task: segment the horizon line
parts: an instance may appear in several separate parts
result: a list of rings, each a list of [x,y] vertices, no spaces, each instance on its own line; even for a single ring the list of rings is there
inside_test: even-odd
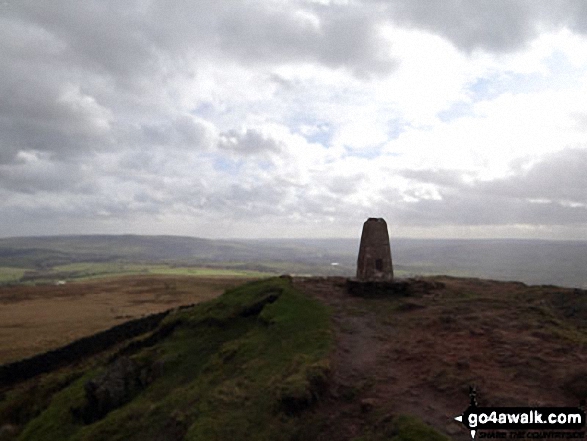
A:
[[[41,239],[58,238],[91,237],[154,237],[185,238],[214,241],[268,241],[291,240],[304,240],[308,241],[317,240],[360,240],[360,234],[356,237],[344,236],[330,237],[237,237],[217,238],[179,234],[158,234],[124,233],[83,233],[79,234],[48,234],[34,235],[12,236],[0,236],[0,241],[14,239]],[[390,240],[403,240],[426,241],[442,240],[451,241],[532,241],[555,242],[587,242],[587,239],[570,238],[547,238],[503,237],[425,237],[403,236],[394,236],[390,235]]]

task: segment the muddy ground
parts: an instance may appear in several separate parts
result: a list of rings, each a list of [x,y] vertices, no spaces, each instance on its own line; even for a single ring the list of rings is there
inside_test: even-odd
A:
[[[479,406],[578,406],[580,399],[587,397],[587,307],[585,291],[544,286],[529,287],[521,283],[440,277],[426,278],[434,288],[422,286],[408,297],[394,295],[365,298],[349,296],[343,278],[295,278],[294,283],[299,289],[331,306],[337,348],[332,356],[333,374],[331,389],[318,411],[328,427],[322,439],[351,440],[370,427],[382,424],[392,416],[405,413],[415,415],[455,440],[470,440],[469,432],[453,419],[465,410],[469,403],[469,385],[476,386]]]

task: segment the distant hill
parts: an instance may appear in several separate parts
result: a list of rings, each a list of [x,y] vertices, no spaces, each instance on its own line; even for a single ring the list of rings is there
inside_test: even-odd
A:
[[[213,240],[189,237],[124,235],[118,236],[96,235],[92,236],[68,236],[34,237],[0,239],[0,267],[47,269],[60,265],[82,262],[124,262],[167,263],[179,265],[204,265],[279,273],[352,276],[355,271],[359,239],[284,239],[262,240]],[[395,273],[400,276],[444,274],[458,276],[520,281],[532,284],[548,284],[572,287],[587,287],[587,241],[495,240],[442,240],[391,238],[391,244]]]
[[[296,242],[282,243],[258,240],[215,240],[177,236],[116,235],[89,235],[87,236],[58,236],[11,238],[0,239],[0,266],[18,266],[39,265],[44,266],[83,261],[101,261],[124,260],[128,261],[197,263],[201,261],[212,262],[290,261],[323,262],[335,253],[313,250],[305,244],[300,245]]]

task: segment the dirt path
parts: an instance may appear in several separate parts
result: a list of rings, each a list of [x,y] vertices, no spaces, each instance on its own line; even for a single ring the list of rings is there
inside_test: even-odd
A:
[[[578,331],[576,326],[561,320],[552,300],[556,295],[551,288],[533,289],[521,284],[468,279],[436,278],[442,287],[436,289],[420,288],[410,297],[363,298],[348,296],[344,278],[297,279],[293,282],[299,289],[321,300],[331,308],[337,348],[333,355],[333,387],[320,409],[329,428],[324,434],[324,439],[350,440],[362,433],[366,428],[384,424],[397,414],[413,414],[455,440],[470,440],[467,430],[452,419],[467,408],[469,384],[477,387],[479,404],[486,406],[526,406],[530,405],[569,406],[579,405],[579,396],[587,392],[587,385],[573,379],[586,373],[587,348],[585,334]],[[562,290],[563,295],[572,295],[572,290]]]

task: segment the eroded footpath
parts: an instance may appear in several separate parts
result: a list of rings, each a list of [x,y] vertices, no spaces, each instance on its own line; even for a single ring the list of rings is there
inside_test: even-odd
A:
[[[401,413],[413,415],[456,441],[471,439],[464,428],[452,419],[467,408],[469,385],[477,387],[479,406],[576,406],[587,394],[587,333],[587,308],[585,291],[547,286],[530,287],[520,283],[444,277],[410,281],[415,287],[409,296],[394,295],[366,298],[350,296],[343,278],[294,278],[294,286],[328,305],[331,310],[336,346],[332,356],[332,381],[330,391],[317,411],[325,421],[324,439],[350,440],[368,432],[381,433],[381,427]]]

